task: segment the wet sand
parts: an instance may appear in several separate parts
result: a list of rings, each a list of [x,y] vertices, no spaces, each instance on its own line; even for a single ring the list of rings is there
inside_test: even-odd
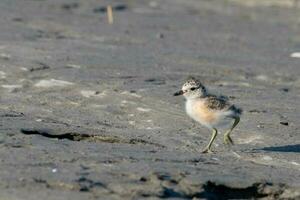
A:
[[[185,199],[280,198],[300,198],[300,66],[299,7],[291,1],[280,3],[265,0],[258,4],[253,1],[226,0],[219,1],[175,0],[141,1],[57,0],[1,0],[0,5],[0,111],[1,123],[0,146],[0,199],[74,199],[139,199],[180,198]],[[208,143],[210,132],[187,117],[184,111],[184,99],[171,96],[190,74],[198,78],[213,92],[229,96],[231,102],[243,108],[244,112],[239,125],[231,135],[236,144],[231,148],[224,146],[220,134],[213,147],[215,154],[201,154],[201,150]],[[110,3],[113,7],[114,24],[107,23],[105,6]]]

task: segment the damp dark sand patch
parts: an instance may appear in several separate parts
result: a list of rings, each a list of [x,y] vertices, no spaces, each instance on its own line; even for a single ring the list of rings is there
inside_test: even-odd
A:
[[[230,184],[223,184],[216,181],[207,181],[202,184],[195,184],[187,180],[184,174],[173,175],[166,173],[153,173],[148,176],[144,176],[139,179],[140,184],[144,186],[144,188],[149,188],[154,186],[157,189],[154,191],[150,189],[142,189],[139,191],[133,191],[140,196],[149,198],[153,197],[165,199],[166,198],[193,199],[223,199],[221,200],[230,199],[259,199],[263,198],[272,199],[286,199],[294,198],[299,196],[297,189],[288,187],[284,184],[276,184],[268,182],[260,181],[262,182],[256,182],[248,186],[242,187],[237,186],[233,186]]]
[[[96,189],[99,190],[105,190],[101,192],[111,192],[110,190],[106,185],[99,181],[95,181],[85,177],[83,176],[77,179],[72,182],[70,182],[50,181],[45,179],[35,178],[32,179],[32,182],[36,184],[42,185],[47,188],[53,189],[66,190],[74,191],[87,192],[91,192]]]
[[[150,145],[158,147],[165,148],[165,146],[160,144],[148,141],[142,139],[134,138],[129,139],[115,136],[102,135],[98,134],[89,134],[72,132],[59,134],[53,134],[46,130],[25,129],[21,129],[20,132],[26,135],[39,135],[47,138],[56,139],[60,140],[65,139],[73,141],[81,141],[109,143],[133,144]]]
[[[171,188],[164,187],[161,195],[157,197],[164,198],[193,198],[216,199],[255,199],[260,198],[273,197],[277,196],[281,193],[284,193],[281,191],[274,191],[273,193],[269,193],[269,194],[264,191],[264,184],[260,183],[256,183],[251,186],[244,188],[235,188],[224,185],[219,185],[213,182],[207,182],[207,183],[203,185],[199,192],[190,193],[178,192],[174,190]]]
[[[11,118],[24,117],[25,116],[24,113],[15,111],[10,111],[6,113],[0,115],[0,117],[7,118]]]
[[[131,197],[131,199],[150,198],[155,198],[166,199],[170,198],[187,199],[219,199],[223,200],[232,199],[295,199],[299,198],[299,193],[296,188],[291,188],[284,184],[276,184],[262,181],[260,182],[256,182],[246,187],[233,186],[229,184],[222,184],[217,181],[207,181],[202,184],[196,184],[187,180],[184,174],[178,174],[158,173],[154,172],[146,176],[132,176],[131,181],[131,186],[119,187],[115,187],[115,186],[99,180],[96,178],[89,178],[85,176],[81,176],[71,182],[55,182],[44,179],[34,178],[33,181],[36,184],[40,184],[47,188],[69,191],[89,192],[94,194],[107,195],[107,194],[125,197]]]

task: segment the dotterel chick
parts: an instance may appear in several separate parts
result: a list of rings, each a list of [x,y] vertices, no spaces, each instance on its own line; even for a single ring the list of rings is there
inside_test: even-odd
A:
[[[233,145],[233,141],[230,136],[230,134],[240,121],[240,115],[242,114],[242,110],[231,104],[223,97],[219,97],[215,95],[209,94],[202,83],[194,78],[189,78],[184,84],[181,90],[175,93],[174,96],[183,95],[186,99],[186,111],[189,116],[196,121],[205,126],[212,131],[212,136],[208,144],[202,152],[203,153],[211,153],[211,146],[215,139],[218,133],[217,128],[223,125],[226,125],[233,122],[233,124],[229,130],[225,132],[224,137],[224,143]]]

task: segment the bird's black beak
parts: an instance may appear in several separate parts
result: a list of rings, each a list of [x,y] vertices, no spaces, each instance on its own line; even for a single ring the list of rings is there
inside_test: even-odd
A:
[[[185,93],[181,90],[179,91],[175,93],[174,92],[174,96],[184,95],[182,94]]]

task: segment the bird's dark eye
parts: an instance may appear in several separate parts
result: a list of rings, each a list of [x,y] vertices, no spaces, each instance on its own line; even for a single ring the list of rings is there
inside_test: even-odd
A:
[[[191,90],[193,91],[197,88],[194,87],[192,87]]]

